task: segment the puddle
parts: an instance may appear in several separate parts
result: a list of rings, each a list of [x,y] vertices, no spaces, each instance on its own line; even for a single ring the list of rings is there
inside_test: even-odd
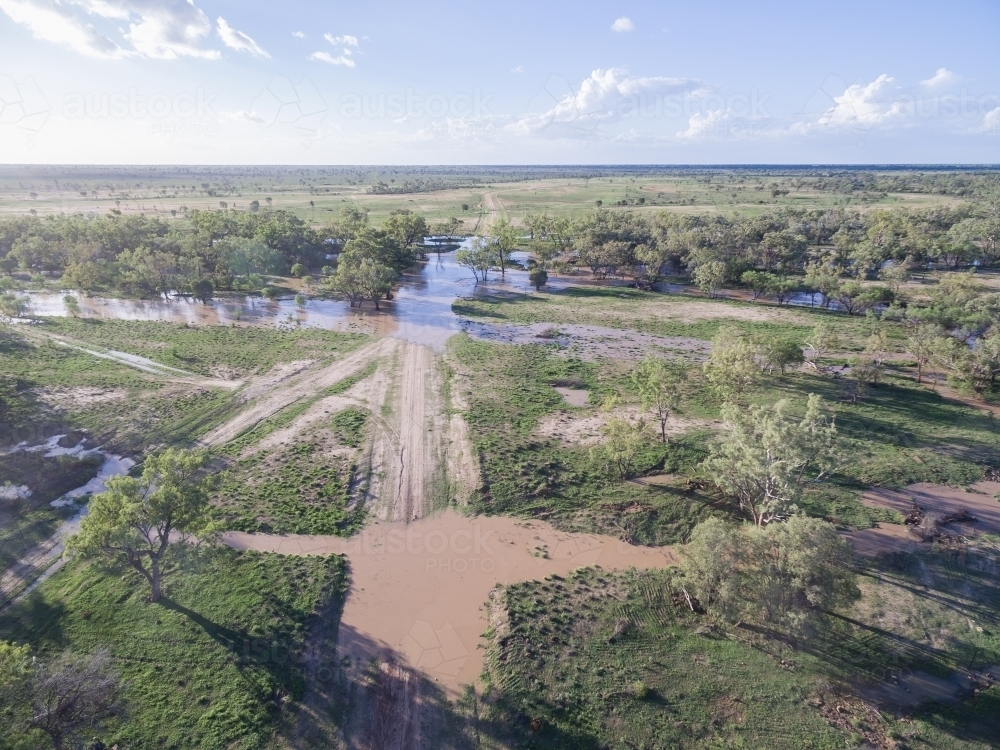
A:
[[[236,532],[224,533],[224,541],[232,547],[294,555],[346,554],[349,562],[352,582],[341,620],[339,649],[361,663],[377,655],[372,651],[395,652],[435,680],[452,697],[459,695],[461,686],[473,683],[483,670],[482,634],[487,628],[484,606],[494,585],[568,574],[578,567],[598,565],[604,569],[661,568],[677,563],[671,549],[635,547],[608,536],[559,532],[546,523],[502,517],[467,517],[451,511],[410,523],[375,523],[353,538],[261,535]]]
[[[588,405],[589,397],[589,391],[580,389],[575,389],[564,387],[554,387],[554,390],[558,392],[563,398],[567,404],[577,407],[584,407]]]

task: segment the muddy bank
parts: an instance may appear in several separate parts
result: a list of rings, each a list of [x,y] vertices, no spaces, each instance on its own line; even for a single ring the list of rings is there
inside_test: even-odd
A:
[[[568,574],[577,567],[597,565],[607,569],[666,567],[678,563],[672,549],[636,547],[607,536],[558,532],[547,523],[500,517],[464,517],[453,511],[409,523],[376,523],[354,538],[279,536],[226,532],[224,540],[230,547],[295,555],[345,554],[351,568],[351,587],[342,617],[340,652],[361,661],[393,653],[407,665],[422,670],[452,697],[459,695],[460,686],[473,683],[483,669],[481,635],[488,626],[483,607],[494,585]]]

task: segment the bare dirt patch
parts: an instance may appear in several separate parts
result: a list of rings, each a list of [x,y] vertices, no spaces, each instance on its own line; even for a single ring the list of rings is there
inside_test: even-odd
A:
[[[300,363],[291,363],[298,366],[297,370],[290,365],[277,368],[260,380],[253,381],[242,396],[249,406],[230,420],[212,431],[199,442],[206,446],[217,446],[227,443],[265,419],[299,400],[317,394],[348,377],[381,355],[386,346],[384,339],[368,345],[354,351],[344,358],[323,367],[318,367]]]
[[[33,393],[36,399],[47,406],[58,409],[71,409],[76,410],[85,409],[91,406],[120,400],[128,396],[124,389],[107,389],[95,387],[49,387],[35,389]]]
[[[985,533],[1000,534],[1000,482],[983,481],[964,489],[926,483],[913,484],[902,490],[874,489],[865,494],[862,500],[868,506],[896,510],[908,519],[906,524],[883,523],[873,528],[843,533],[860,556],[874,556],[882,553],[919,551],[924,543],[941,537],[958,536],[974,536]]]
[[[578,414],[561,411],[547,415],[540,421],[535,433],[538,437],[558,440],[565,446],[589,446],[597,444],[601,438],[601,430],[610,418],[618,418],[635,421],[643,417],[649,423],[650,415],[637,407],[623,407],[610,412],[598,411],[588,414]],[[668,437],[682,434],[693,428],[711,425],[709,421],[671,417],[666,426],[666,433]]]
[[[710,348],[709,342],[687,337],[660,336],[601,326],[570,324],[556,325],[548,323],[520,324],[496,324],[465,320],[462,328],[472,337],[484,340],[515,344],[543,343],[558,346],[562,352],[588,361],[604,358],[632,360],[640,360],[651,354],[686,361],[701,361],[707,358]],[[630,324],[634,324],[634,314]]]

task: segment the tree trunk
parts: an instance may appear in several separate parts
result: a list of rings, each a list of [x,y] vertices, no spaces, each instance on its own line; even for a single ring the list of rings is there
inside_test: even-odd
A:
[[[150,574],[151,590],[150,600],[153,604],[159,602],[162,596],[161,587],[161,577],[158,559],[154,557],[151,561],[151,576]]]

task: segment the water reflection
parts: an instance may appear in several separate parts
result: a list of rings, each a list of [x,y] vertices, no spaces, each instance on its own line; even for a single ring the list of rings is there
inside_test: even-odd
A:
[[[380,302],[381,311],[376,311],[372,302],[366,301],[361,308],[351,308],[346,300],[310,299],[299,305],[293,299],[267,300],[256,297],[222,297],[203,303],[184,297],[176,297],[169,300],[138,300],[94,297],[68,292],[78,300],[80,317],[114,319],[160,321],[197,325],[264,325],[282,328],[314,328],[372,333],[381,336],[390,336],[442,350],[446,340],[461,328],[451,306],[456,297],[498,292],[527,292],[530,287],[526,270],[508,270],[503,280],[498,273],[492,274],[488,284],[476,285],[470,271],[457,265],[453,252],[431,254],[403,277],[392,301]],[[43,317],[65,317],[69,314],[61,293],[31,293],[31,315]],[[565,280],[553,279],[547,288],[560,289],[568,285]],[[529,253],[514,253],[514,260],[525,263]]]

